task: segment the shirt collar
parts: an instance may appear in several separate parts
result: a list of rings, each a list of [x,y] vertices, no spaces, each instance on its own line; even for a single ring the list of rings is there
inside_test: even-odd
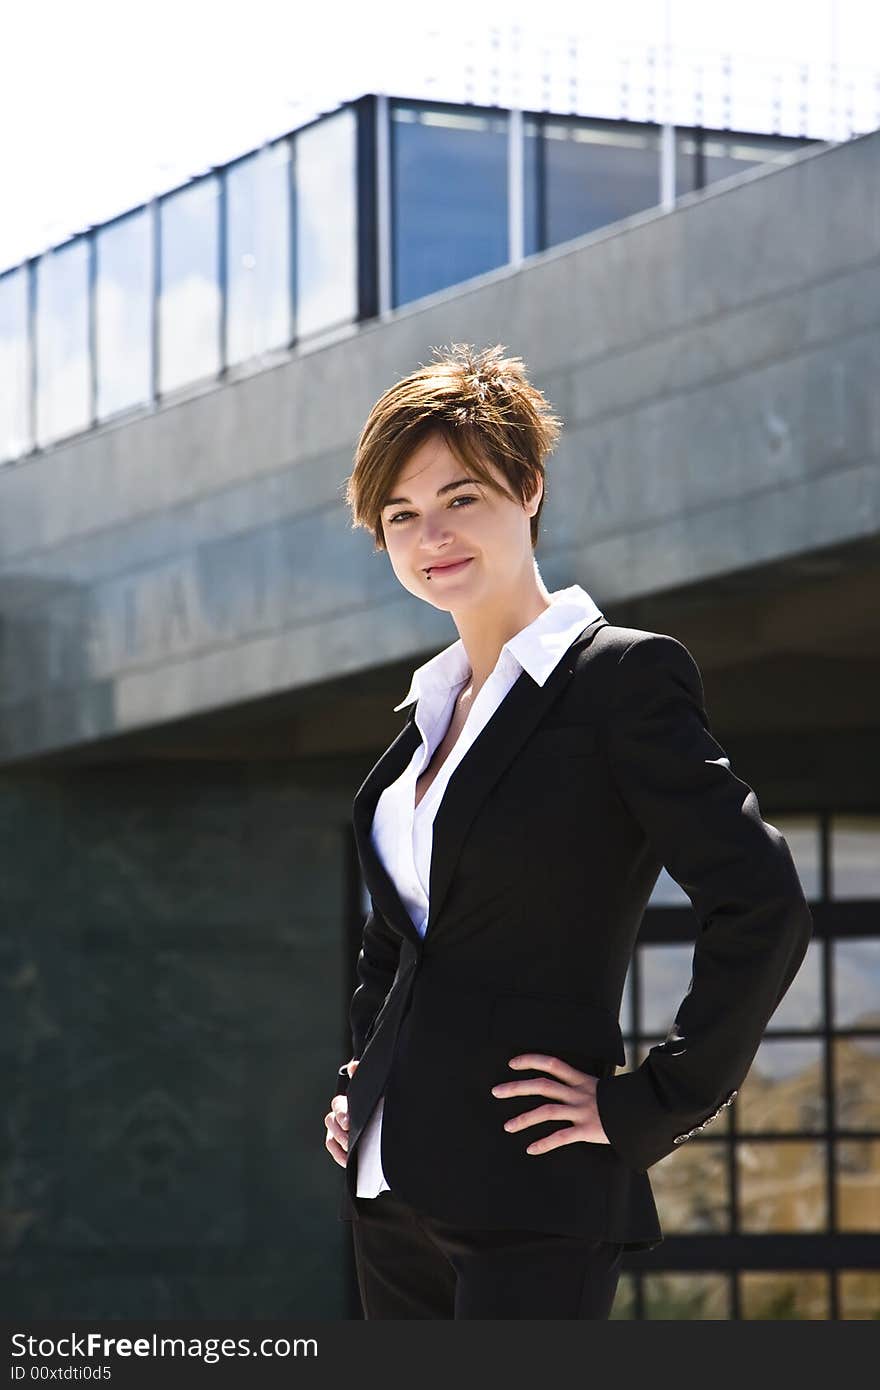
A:
[[[575,584],[550,593],[550,606],[504,644],[498,661],[503,664],[513,661],[518,669],[527,671],[538,685],[542,685],[577,635],[595,618],[604,616],[591,597],[580,585]],[[414,670],[407,696],[393,709],[399,711],[430,691],[445,691],[464,682],[470,676],[470,667],[463,643],[460,638]]]

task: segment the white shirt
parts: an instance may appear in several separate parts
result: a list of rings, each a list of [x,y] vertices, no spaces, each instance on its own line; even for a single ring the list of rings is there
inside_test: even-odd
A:
[[[420,934],[424,936],[429,913],[428,895],[434,820],[451,775],[524,669],[541,686],[574,640],[593,619],[604,616],[588,593],[578,584],[550,593],[551,606],[504,644],[493,671],[476,695],[457,740],[416,808],[415,785],[447,731],[459,691],[472,674],[461,638],[415,669],[408,694],[395,708],[397,712],[416,699],[415,721],[422,738],[404,772],[380,794],[371,829],[372,842]],[[381,1167],[381,1129],[384,1095],[378,1101],[360,1137],[357,1154],[357,1196],[372,1197],[390,1188]]]

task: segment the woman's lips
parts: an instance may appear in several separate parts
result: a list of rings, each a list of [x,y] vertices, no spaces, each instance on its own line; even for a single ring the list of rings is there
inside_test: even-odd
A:
[[[473,557],[468,558],[450,565],[444,565],[430,566],[428,573],[432,579],[435,575],[448,574],[453,574],[459,572],[471,561]]]

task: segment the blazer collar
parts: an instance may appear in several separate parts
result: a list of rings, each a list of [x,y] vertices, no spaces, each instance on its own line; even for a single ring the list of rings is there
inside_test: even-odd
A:
[[[426,937],[440,913],[468,830],[483,801],[529,736],[565,688],[574,671],[577,654],[608,621],[602,616],[591,621],[574,640],[541,686],[524,669],[450,777],[434,821],[429,890],[429,913]],[[378,760],[356,792],[352,809],[352,821],[358,853],[367,888],[381,915],[405,937],[420,945],[421,937],[373,845],[370,831],[380,793],[404,771],[420,740],[413,703],[404,727]]]

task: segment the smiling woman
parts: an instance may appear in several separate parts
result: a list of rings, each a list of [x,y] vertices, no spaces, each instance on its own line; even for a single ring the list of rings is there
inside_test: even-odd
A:
[[[544,480],[545,460],[558,441],[562,422],[554,416],[544,395],[528,381],[521,358],[503,356],[502,344],[477,352],[465,344],[452,344],[448,351],[434,349],[435,360],[388,389],[375,404],[358,440],[354,471],[346,482],[346,500],[351,510],[353,527],[365,527],[373,533],[377,549],[386,549],[385,527],[405,523],[413,513],[398,515],[390,508],[412,505],[410,496],[390,495],[403,465],[429,436],[440,436],[450,450],[462,476],[447,481],[438,491],[438,499],[469,485],[494,490],[522,503]],[[537,542],[541,502],[534,513],[530,530],[533,549]]]
[[[376,403],[361,434],[347,496],[356,525],[367,526],[406,591],[450,615],[460,636],[412,672],[406,723],[361,784],[352,803],[355,840],[370,903],[350,1009],[352,1049],[325,1116],[325,1148],[346,1173],[339,1216],[349,1221],[366,1318],[608,1318],[625,1249],[651,1249],[663,1239],[646,1170],[708,1124],[737,1094],[765,1027],[801,964],[811,932],[811,919],[786,841],[759,814],[757,799],[711,734],[697,663],[677,638],[611,624],[580,584],[548,592],[534,559],[548,457],[559,426],[518,360],[456,344],[450,353],[390,388]],[[663,866],[689,896],[699,918],[691,983],[667,1038],[632,1073],[614,1074],[623,1060],[619,1007],[643,913]]]

